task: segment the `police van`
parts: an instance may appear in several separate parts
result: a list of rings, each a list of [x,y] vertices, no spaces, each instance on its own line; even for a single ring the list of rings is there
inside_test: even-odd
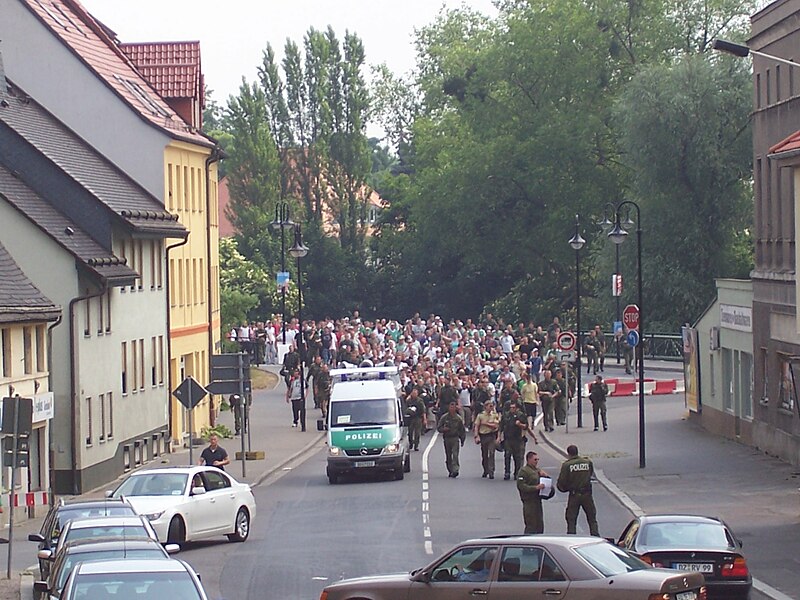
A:
[[[391,472],[397,480],[403,479],[405,473],[410,472],[410,452],[400,393],[401,387],[398,367],[382,367],[343,368],[331,370],[332,387],[327,419],[327,476],[330,483],[335,485],[342,474]]]

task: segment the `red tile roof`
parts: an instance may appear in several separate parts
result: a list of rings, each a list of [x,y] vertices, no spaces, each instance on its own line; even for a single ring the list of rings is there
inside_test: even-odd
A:
[[[778,143],[772,146],[769,150],[770,154],[785,152],[800,149],[800,131],[797,131]]]
[[[123,43],[119,44],[120,49],[128,56],[142,74],[163,98],[197,98],[203,100],[200,49],[199,41],[181,42]]]
[[[146,121],[175,138],[206,146],[213,146],[213,142],[188,126],[153,88],[119,47],[111,31],[90,15],[78,0],[21,0],[40,20],[57,37],[90,69]]]

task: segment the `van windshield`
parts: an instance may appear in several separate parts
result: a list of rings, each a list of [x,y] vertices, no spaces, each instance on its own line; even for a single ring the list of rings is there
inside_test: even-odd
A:
[[[393,424],[397,422],[395,406],[395,401],[391,399],[367,399],[363,400],[339,401],[330,403],[331,426],[336,427]]]

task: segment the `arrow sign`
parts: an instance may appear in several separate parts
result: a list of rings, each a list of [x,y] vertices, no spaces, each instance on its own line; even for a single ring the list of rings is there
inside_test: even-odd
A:
[[[638,329],[640,322],[640,310],[638,306],[634,304],[630,304],[625,307],[623,311],[623,322],[628,329]]]
[[[635,347],[639,344],[640,338],[638,331],[634,330],[628,331],[627,338],[628,343],[631,347]]]
[[[208,391],[196,381],[193,377],[189,376],[171,393],[188,409],[191,410],[208,394]]]

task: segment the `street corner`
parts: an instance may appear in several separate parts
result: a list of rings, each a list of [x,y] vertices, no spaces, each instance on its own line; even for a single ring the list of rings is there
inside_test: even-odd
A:
[[[624,459],[632,456],[629,452],[618,447],[616,436],[610,436],[608,432],[596,431],[590,425],[578,428],[570,426],[569,432],[560,428],[552,432],[547,432],[543,430],[539,430],[538,434],[545,443],[562,455],[566,456],[566,449],[570,444],[575,444],[583,455],[593,459]]]

